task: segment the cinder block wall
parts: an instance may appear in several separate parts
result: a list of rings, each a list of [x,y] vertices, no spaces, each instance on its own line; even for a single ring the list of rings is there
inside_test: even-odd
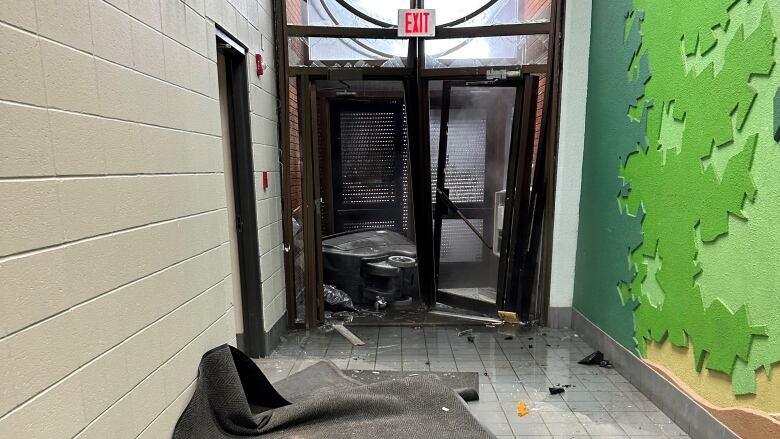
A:
[[[274,66],[271,0],[4,0],[0,2],[0,296],[0,438],[166,438],[193,391],[199,356],[209,348],[235,339],[216,59],[215,21],[249,47],[250,91],[253,149],[256,172],[269,171],[270,188],[264,192],[258,180],[257,202],[266,329],[284,314],[275,74],[270,68],[261,79],[254,74],[254,53],[262,53],[267,65]]]

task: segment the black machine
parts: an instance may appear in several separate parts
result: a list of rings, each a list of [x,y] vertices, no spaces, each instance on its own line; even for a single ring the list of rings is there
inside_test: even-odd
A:
[[[414,243],[399,233],[387,230],[364,230],[360,231],[341,233],[324,238],[322,243],[324,283],[333,285],[349,294],[355,303],[373,303],[379,298],[392,302],[415,299],[418,294],[416,247]]]

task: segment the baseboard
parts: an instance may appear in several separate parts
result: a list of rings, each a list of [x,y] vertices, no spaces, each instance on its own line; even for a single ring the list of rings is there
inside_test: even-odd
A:
[[[263,334],[264,338],[262,357],[266,357],[270,355],[280,343],[283,336],[287,334],[288,329],[287,320],[287,313],[285,312],[283,316],[277,320],[277,322],[273,325],[271,329]]]
[[[572,307],[549,307],[548,312],[546,326],[552,328],[570,328],[572,320]]]
[[[246,341],[245,334],[243,333],[237,333],[236,336],[236,347],[243,352],[246,352]]]
[[[611,361],[617,371],[646,396],[691,437],[695,439],[739,439],[737,435],[714,417],[705,409],[684,393],[673,384],[654,370],[633,353],[625,348],[576,310],[573,310],[571,319],[572,329],[579,333],[587,343],[604,353],[605,357]]]

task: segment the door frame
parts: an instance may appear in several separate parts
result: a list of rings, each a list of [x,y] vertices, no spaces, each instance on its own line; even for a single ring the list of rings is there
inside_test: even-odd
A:
[[[246,56],[247,48],[223,29],[216,25],[215,45],[217,41],[225,43],[227,47],[216,46],[224,57],[225,63],[226,85],[228,96],[228,117],[229,121],[231,160],[236,217],[236,223],[228,226],[236,228],[238,252],[244,338],[238,342],[247,355],[254,358],[267,354],[266,349],[262,308],[262,296],[256,204],[249,99],[249,85]]]
[[[362,38],[397,39],[396,30],[390,25],[377,27],[315,26],[288,24],[286,0],[274,0],[273,9],[275,26],[277,87],[279,100],[279,122],[280,161],[282,165],[282,189],[285,274],[289,328],[317,327],[317,313],[307,314],[306,323],[295,322],[295,300],[293,244],[291,217],[290,134],[289,111],[291,79],[299,84],[299,99],[307,108],[304,112],[299,105],[298,111],[311,122],[311,109],[317,106],[300,96],[305,83],[308,95],[313,88],[310,83],[315,79],[368,80],[399,80],[403,82],[406,101],[409,138],[412,210],[415,218],[414,233],[418,251],[418,268],[421,273],[431,273],[434,267],[432,230],[427,225],[432,225],[429,129],[428,81],[436,79],[484,80],[489,70],[520,71],[524,74],[545,74],[546,86],[539,147],[544,156],[540,170],[534,176],[535,193],[531,198],[531,211],[535,212],[530,241],[539,247],[541,255],[532,255],[535,264],[539,256],[539,276],[525,276],[522,285],[523,291],[539,291],[536,313],[542,322],[546,320],[549,294],[556,160],[563,30],[563,13],[566,0],[551,0],[550,22],[491,25],[487,26],[455,27],[475,15],[470,14],[462,19],[436,26],[436,39],[549,34],[547,62],[542,64],[457,68],[426,68],[424,64],[425,39],[409,39],[406,67],[379,67],[289,66],[288,37]],[[419,276],[420,293],[429,307],[435,305],[435,276]],[[313,264],[319,274],[307,275],[307,279],[320,280],[306,285],[307,294],[314,294],[315,288],[321,288],[321,256],[316,250]],[[424,0],[409,0],[411,8],[424,8]],[[320,167],[307,164],[304,156],[304,167],[318,173]],[[316,160],[317,156],[310,153],[308,160]],[[320,243],[314,243],[306,249],[314,249]]]
[[[527,315],[529,302],[523,298],[530,297],[527,284],[521,289],[520,281],[525,278],[523,268],[528,258],[527,252],[530,242],[527,230],[530,226],[527,220],[531,218],[530,203],[532,191],[523,189],[530,189],[534,142],[533,129],[536,119],[536,103],[539,79],[531,75],[523,75],[522,78],[483,83],[462,80],[454,81],[445,79],[442,83],[442,127],[449,118],[450,96],[453,87],[514,87],[516,91],[512,119],[512,128],[509,141],[509,156],[507,165],[506,198],[503,222],[503,232],[499,250],[498,280],[495,305],[443,291],[438,288],[440,265],[441,229],[443,216],[437,212],[442,208],[446,213],[451,210],[447,203],[439,199],[439,190],[445,187],[442,159],[446,154],[443,148],[448,140],[447,132],[441,129],[439,140],[439,153],[436,185],[437,194],[433,241],[434,271],[437,287],[434,291],[436,302],[460,308],[471,309],[485,313],[494,313],[499,310],[511,310]],[[542,154],[545,150],[540,146],[539,150]],[[518,292],[521,297],[518,301]]]
[[[440,253],[442,226],[442,219],[455,209],[456,213],[455,217],[460,217],[485,245],[480,247],[484,254],[485,246],[492,252],[492,244],[487,244],[484,235],[487,227],[483,226],[483,233],[479,234],[454,205],[441,190],[446,190],[445,162],[448,138],[448,132],[443,128],[449,121],[451,95],[453,88],[479,87],[483,88],[496,87],[515,88],[515,95],[511,123],[512,127],[509,140],[509,156],[507,161],[506,198],[504,216],[501,220],[504,227],[511,224],[518,215],[516,211],[522,205],[516,205],[513,201],[517,187],[524,187],[522,178],[518,182],[516,177],[525,174],[526,164],[531,164],[531,155],[524,152],[533,150],[533,130],[536,113],[536,106],[533,100],[537,91],[532,85],[537,81],[532,75],[525,74],[520,78],[493,81],[443,80],[441,102],[441,124],[438,150],[436,195],[434,219],[434,275],[436,279],[435,302],[465,309],[469,309],[487,313],[494,313],[499,310],[517,310],[507,307],[507,272],[511,234],[503,233],[499,251],[498,274],[495,303],[490,303],[447,292],[438,287],[438,283],[441,267]],[[492,200],[487,199],[486,203],[491,204]]]

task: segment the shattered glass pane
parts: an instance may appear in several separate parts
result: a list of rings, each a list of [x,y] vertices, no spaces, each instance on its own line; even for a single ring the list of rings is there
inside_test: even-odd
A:
[[[432,40],[427,41],[425,47],[426,68],[463,67],[483,66],[543,64],[547,62],[548,46],[548,35],[522,35]]]
[[[331,66],[336,62],[342,65],[349,64],[353,66],[360,61],[362,67],[379,66],[389,60],[393,60],[391,64],[396,67],[404,67],[404,59],[408,53],[408,40],[404,39],[395,40],[391,39],[328,38],[322,37],[289,37],[288,41],[289,65],[296,66],[311,65],[314,61],[319,61],[325,66]]]
[[[549,22],[550,14],[550,0],[499,0],[486,10],[465,22],[456,25],[456,27],[462,27],[535,22]],[[470,1],[434,0],[425,0],[425,8],[436,9],[436,20],[438,24],[444,24],[468,15],[483,6],[487,1],[483,0]]]

